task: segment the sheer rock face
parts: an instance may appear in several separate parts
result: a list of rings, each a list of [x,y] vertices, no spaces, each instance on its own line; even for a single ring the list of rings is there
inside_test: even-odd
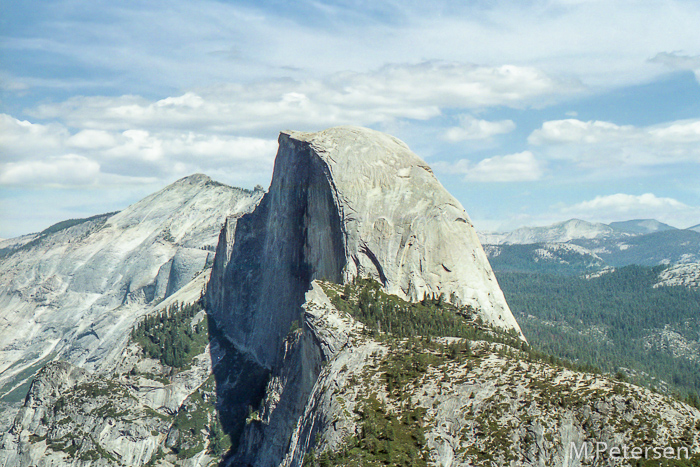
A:
[[[358,275],[374,277],[383,284],[387,292],[415,301],[427,294],[443,294],[447,299],[474,306],[486,322],[502,328],[520,330],[507,305],[468,216],[459,202],[443,188],[428,166],[402,142],[390,136],[365,128],[339,127],[316,133],[286,132],[280,133],[279,148],[270,189],[254,212],[237,219],[235,235],[227,228],[220,236],[228,241],[219,245],[208,296],[218,322],[223,324],[233,342],[270,368],[278,358],[279,346],[294,320],[298,320],[305,293],[314,278],[343,283]]]

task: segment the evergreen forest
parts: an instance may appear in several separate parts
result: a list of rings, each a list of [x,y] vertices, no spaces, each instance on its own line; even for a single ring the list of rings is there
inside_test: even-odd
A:
[[[209,340],[208,329],[208,323],[206,317],[193,325],[193,318],[203,309],[199,301],[184,305],[176,303],[170,306],[165,310],[145,317],[143,321],[136,326],[132,332],[132,339],[140,345],[148,357],[159,360],[164,364],[176,368],[184,368],[194,356],[202,352]]]
[[[676,393],[697,406],[700,389],[700,291],[684,287],[653,287],[663,267],[629,266],[588,278],[582,276],[495,271],[500,285],[512,310],[531,346],[541,352],[584,365],[594,366],[605,372],[666,392]]]

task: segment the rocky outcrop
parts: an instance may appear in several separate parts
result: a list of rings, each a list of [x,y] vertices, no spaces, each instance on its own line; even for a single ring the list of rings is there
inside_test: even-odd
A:
[[[216,436],[210,429],[216,425],[216,364],[230,363],[231,357],[217,338],[211,337],[210,342],[188,361],[184,368],[176,369],[146,356],[138,343],[131,341],[121,350],[120,357],[112,367],[105,367],[99,372],[91,372],[63,361],[48,363],[37,375],[21,408],[9,425],[7,432],[0,435],[0,467],[61,466],[134,466],[147,464],[189,467],[216,464],[221,449],[213,446]],[[150,309],[149,313],[159,313],[177,303],[191,303],[199,298],[209,274],[205,271],[162,302]],[[206,314],[202,310],[192,318],[191,325],[206,325]],[[248,368],[239,364],[242,372]]]
[[[700,289],[700,263],[697,262],[693,263],[677,264],[661,271],[658,277],[658,282],[654,284],[654,288],[663,287],[675,287],[679,286],[686,287],[693,289]]]
[[[219,463],[260,467],[313,465],[382,464],[578,466],[567,450],[571,443],[596,442],[635,446],[635,441],[685,447],[700,458],[700,412],[684,404],[605,376],[580,373],[556,366],[527,350],[463,207],[438,183],[430,168],[397,139],[371,130],[344,126],[317,133],[282,132],[270,192],[234,190],[198,175],[184,179],[120,213],[76,222],[3,246],[1,302],[11,307],[2,317],[17,320],[18,337],[0,330],[3,358],[21,357],[16,368],[0,359],[0,382],[17,385],[39,371],[27,397],[0,442],[0,467],[143,465],[194,467]],[[364,325],[349,314],[355,305],[418,319],[420,327],[407,326],[410,338],[394,337],[389,326]],[[197,309],[177,323],[177,332],[163,324],[167,317],[151,320],[130,337],[130,332],[141,317],[199,299],[205,284],[208,315]],[[168,368],[166,352],[143,352],[167,336],[186,336],[191,332],[192,353],[179,337],[172,347],[188,354],[188,362]],[[536,252],[543,259],[554,255],[550,249]],[[577,251],[559,248],[558,256]]]
[[[428,166],[396,138],[368,129],[351,127],[339,127],[316,133],[282,132],[279,139],[280,144],[270,189],[254,212],[236,219],[235,235],[227,230],[220,235],[227,243],[219,246],[207,298],[217,322],[221,323],[234,344],[253,355],[264,366],[273,367],[280,359],[279,348],[293,321],[299,320],[304,296],[312,279],[324,279],[343,284],[358,275],[376,277],[388,292],[410,300],[421,300],[424,296],[442,294],[446,299],[476,308],[484,321],[498,327],[519,330],[493,274],[469,218],[459,202],[442,187]]]
[[[311,282],[317,279],[343,284],[358,276],[375,278],[387,292],[415,302],[427,296],[442,296],[447,301],[470,307],[490,326],[521,332],[507,305],[465,210],[440,184],[428,166],[403,143],[393,137],[366,128],[337,127],[317,133],[281,132],[271,187],[252,213],[228,218],[220,237],[206,298],[210,312],[229,340],[239,349],[272,371],[258,423],[249,424],[232,464],[277,465],[287,453],[287,443],[316,386],[321,367],[339,344],[323,326],[315,326],[304,308]],[[300,322],[312,331],[301,331]]]
[[[579,450],[604,442],[609,448],[669,446],[686,447],[690,458],[700,461],[700,411],[668,397],[600,374],[582,373],[555,365],[525,350],[500,343],[443,338],[430,341],[420,339],[372,338],[357,321],[336,309],[318,282],[306,295],[303,326],[287,338],[282,369],[271,380],[260,408],[251,418],[244,436],[247,450],[228,465],[241,465],[298,467],[311,458],[324,459],[326,465],[374,465],[371,460],[392,465],[407,456],[424,459],[430,465],[501,465],[569,467],[598,464],[596,459],[577,459],[571,443]],[[305,371],[318,375],[301,382],[293,380]],[[314,347],[313,355],[303,353]],[[291,419],[297,420],[290,432]]]
[[[159,301],[170,296],[204,269],[213,259],[219,232],[227,216],[252,210],[263,194],[220,184],[203,175],[194,175],[180,180],[120,212],[87,219],[62,222],[38,234],[14,241],[5,241],[0,263],[0,399],[21,400],[33,375],[48,362],[61,359],[94,372],[113,367],[121,355],[131,327]]]
[[[328,312],[334,309],[317,283],[313,282],[312,287],[306,294],[303,319],[298,326],[288,334],[283,344],[282,359],[273,372],[267,385],[264,398],[244,431],[240,450],[228,465],[247,465],[266,466],[280,465],[281,460],[286,459],[284,465],[296,458],[300,459],[308,449],[311,438],[316,432],[312,419],[326,420],[330,415],[317,405],[318,392],[323,386],[319,386],[325,365],[343,349],[358,341],[363,326],[346,316]],[[363,359],[346,358],[347,364],[362,365]],[[298,426],[304,427],[300,432]]]
[[[129,387],[119,381],[97,377],[66,362],[54,362],[46,366],[37,376],[10,432],[3,436],[0,448],[0,460],[3,466],[54,465],[97,466],[120,465],[143,465],[153,456],[162,432],[167,432],[168,424],[156,413],[139,403],[138,399],[131,396]]]

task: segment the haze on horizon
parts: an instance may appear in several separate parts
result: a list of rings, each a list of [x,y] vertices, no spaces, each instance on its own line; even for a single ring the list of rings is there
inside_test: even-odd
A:
[[[525,225],[544,225],[574,217],[600,223],[650,217],[682,229],[700,223],[700,46],[697,40],[700,5],[691,1],[605,2],[590,0],[440,2],[427,6],[419,2],[305,1],[288,4],[272,1],[187,1],[115,2],[75,0],[0,2],[0,238],[38,231],[58,221],[118,210],[180,178],[200,171],[223,183],[250,188],[269,183],[280,129],[314,131],[342,124],[367,126],[399,137],[432,166],[440,181],[461,201],[479,230],[508,230]]]

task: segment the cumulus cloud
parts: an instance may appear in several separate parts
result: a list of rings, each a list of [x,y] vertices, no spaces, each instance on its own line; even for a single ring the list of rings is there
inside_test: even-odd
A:
[[[276,141],[258,138],[214,135],[193,132],[164,131],[152,133],[145,130],[126,130],[119,135],[119,145],[103,150],[96,155],[111,172],[123,175],[133,175],[138,173],[150,176],[161,177],[172,174],[178,176],[200,171],[210,174],[230,172],[223,181],[245,180],[249,183],[256,177],[263,180],[267,179],[271,170],[277,146]]]
[[[535,181],[542,178],[544,170],[543,164],[529,150],[520,153],[486,158],[474,165],[464,158],[454,163],[437,162],[432,166],[439,171],[449,173],[462,173],[466,181],[477,182],[512,182]]]
[[[117,143],[117,138],[109,132],[101,130],[88,130],[90,129],[80,131],[66,139],[65,143],[68,146],[81,149],[92,149],[107,148],[115,146]]]
[[[54,123],[43,124],[17,120],[9,115],[0,115],[0,141],[8,150],[2,170],[7,179],[21,167],[6,165],[11,162],[23,161],[34,169],[46,172],[62,157],[71,154],[86,158],[95,163],[101,173],[124,177],[152,177],[164,179],[199,171],[212,174],[230,172],[222,181],[233,183],[254,178],[266,180],[272,167],[278,130],[286,128],[313,130],[343,124],[387,126],[403,120],[428,120],[441,115],[446,108],[480,108],[494,105],[520,107],[572,92],[579,84],[554,78],[535,68],[509,65],[487,66],[448,62],[425,62],[417,64],[386,65],[374,71],[362,73],[343,72],[312,79],[268,79],[245,84],[233,83],[207,86],[157,100],[150,100],[136,95],[76,97],[58,103],[42,104],[28,111],[33,118]],[[460,127],[447,132],[446,137],[453,140],[484,139],[514,130],[515,124],[509,120],[491,122],[463,116]],[[495,159],[473,168],[487,179],[515,178],[515,174],[505,175],[505,165],[514,165],[514,159]],[[495,174],[493,164],[504,167],[500,176]],[[45,177],[36,177],[36,185],[47,183]],[[71,182],[62,170],[54,174]],[[529,179],[536,175],[531,172],[518,177]]]
[[[47,125],[18,120],[8,115],[0,114],[0,144],[3,148],[3,155],[0,161],[0,184],[30,186],[83,186],[91,183],[96,185],[150,182],[170,179],[200,171],[222,175],[221,181],[250,185],[267,179],[271,170],[277,145],[274,140],[258,138],[214,134],[194,131],[129,129],[123,131],[88,129],[71,134],[68,128],[55,122]]]
[[[459,118],[460,122],[460,126],[448,128],[442,136],[448,141],[455,142],[471,140],[479,140],[488,139],[496,135],[508,133],[514,130],[516,126],[512,120],[490,121],[483,120],[467,115]]]
[[[582,166],[594,167],[647,166],[685,162],[700,162],[700,120],[684,120],[646,127],[638,127],[630,125],[620,125],[603,121],[583,121],[575,119],[566,119],[544,122],[541,128],[532,132],[528,139],[529,144],[541,146],[546,154],[555,158],[572,159]]]
[[[635,137],[635,128],[632,126],[619,126],[610,122],[600,121],[590,121],[586,122],[575,119],[564,119],[566,120],[547,121],[542,124],[542,128],[534,131],[527,140],[532,144],[539,145],[551,143],[556,144],[594,144],[604,142],[616,141],[622,138],[629,139]]]
[[[38,154],[53,155],[59,155],[63,142],[69,135],[68,129],[58,123],[45,125],[17,119],[7,114],[0,114],[0,148],[0,162],[7,162],[19,160]]]
[[[153,101],[130,95],[118,97],[75,97],[57,104],[43,104],[29,112],[33,117],[44,119],[60,119],[72,127],[108,130],[123,130],[135,127],[146,129],[165,128],[197,128],[209,131],[249,134],[262,131],[278,130],[282,126],[318,128],[348,123],[367,125],[386,123],[398,119],[426,120],[438,116],[444,108],[481,108],[495,105],[517,107],[529,105],[578,90],[581,85],[552,77],[535,68],[509,65],[493,67],[459,63],[425,62],[419,64],[387,65],[373,72],[361,73],[338,72],[323,79],[275,79],[246,84],[235,83],[218,85],[192,90],[181,95]],[[482,123],[481,132],[495,134],[512,130],[513,123],[509,121]]]
[[[697,224],[700,214],[700,206],[691,206],[672,198],[664,197],[658,197],[652,193],[645,193],[641,195],[634,195],[621,193],[611,195],[601,196],[569,206],[559,206],[559,212],[564,216],[594,220],[602,222],[609,222],[621,220],[648,218],[653,218],[669,224],[682,228]]]

